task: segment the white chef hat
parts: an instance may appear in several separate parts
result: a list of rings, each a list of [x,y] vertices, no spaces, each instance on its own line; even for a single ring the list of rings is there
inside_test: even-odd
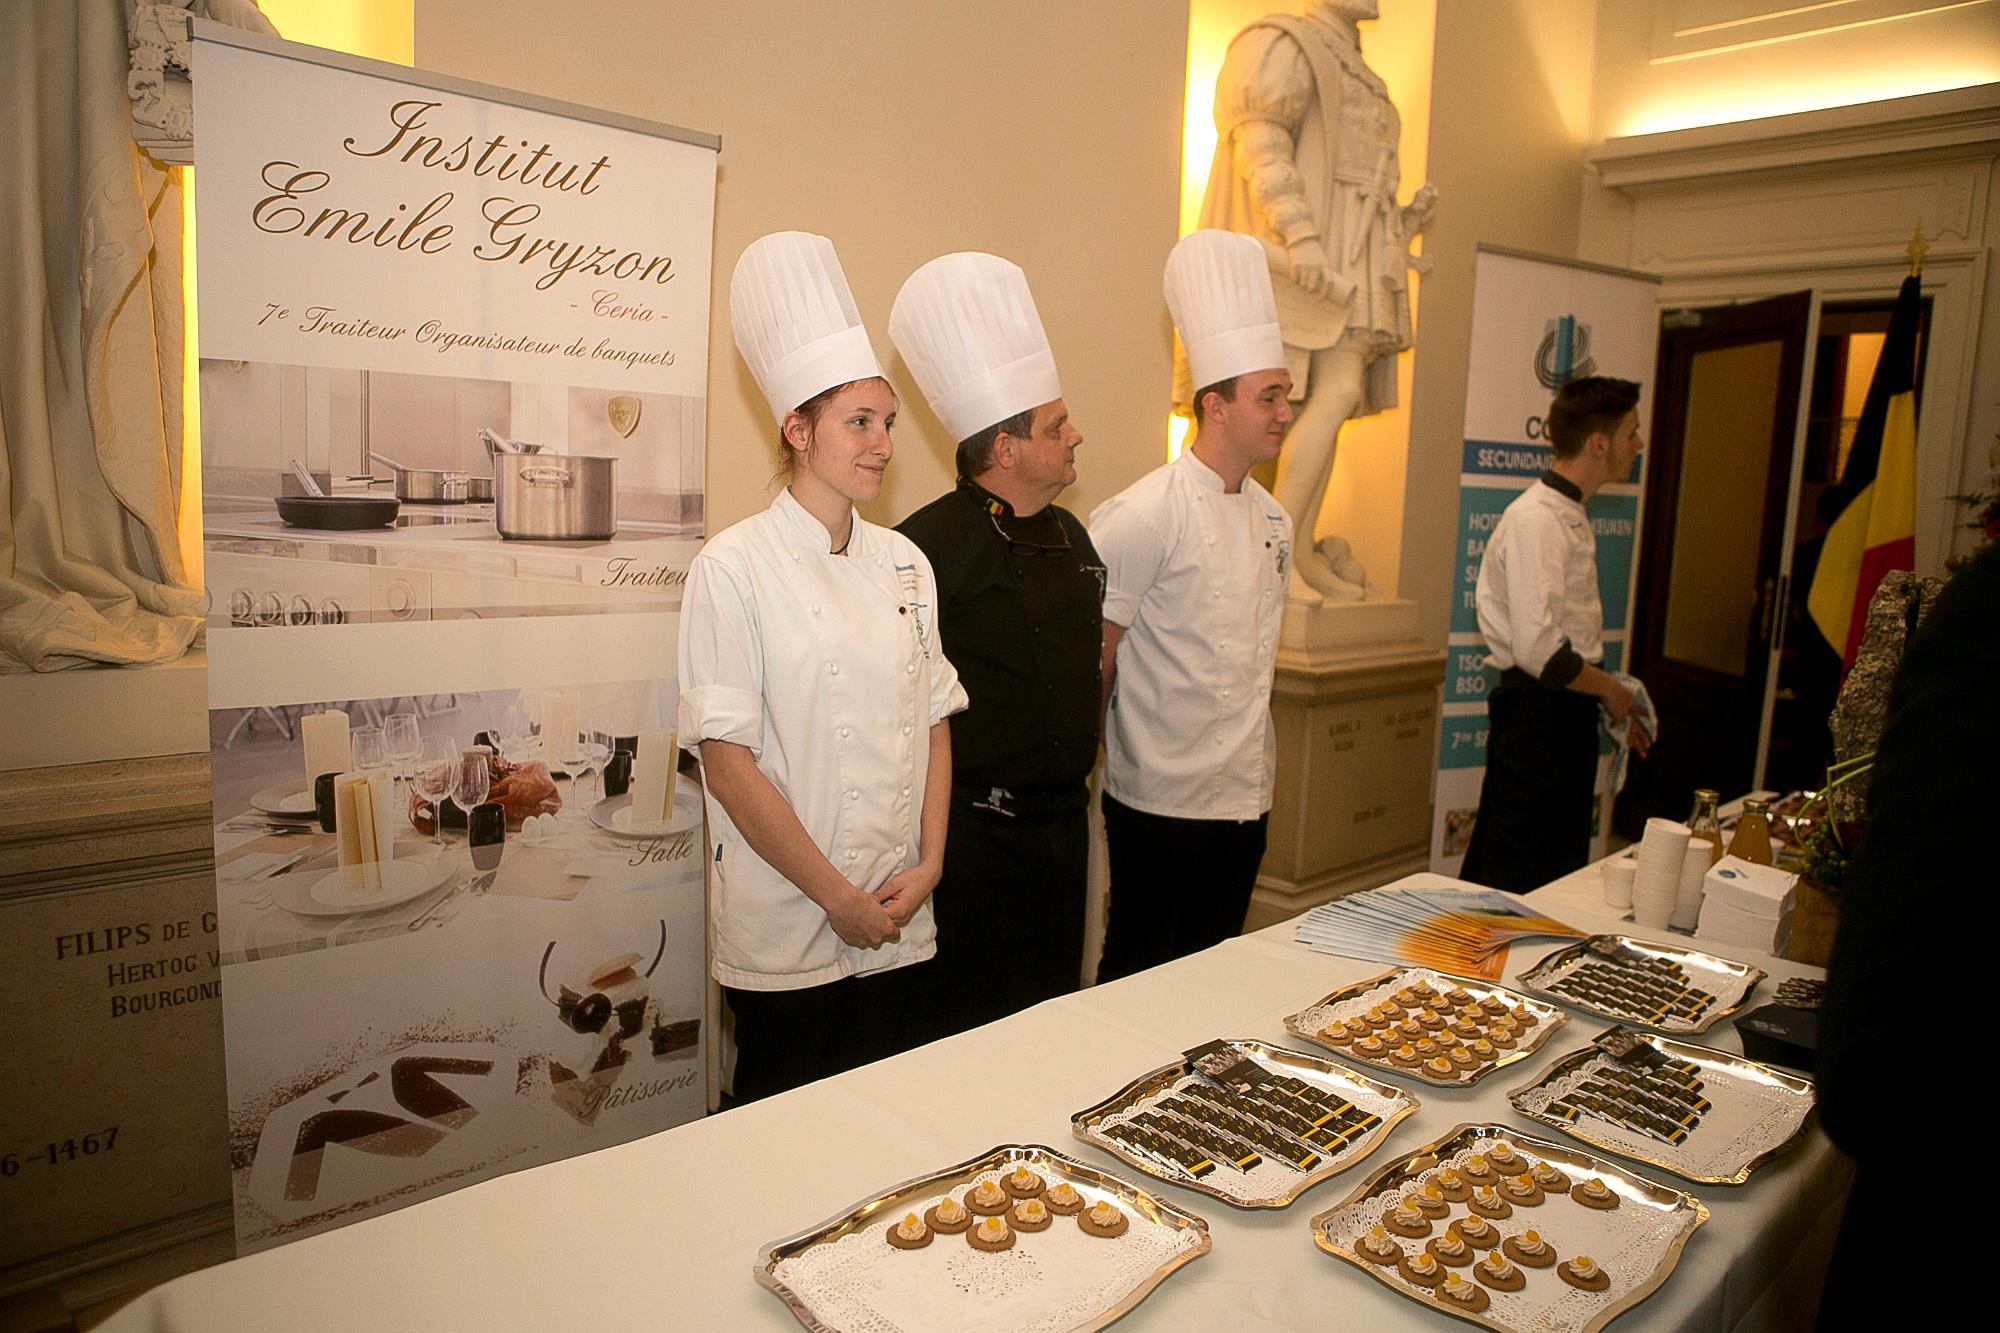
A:
[[[1247,236],[1215,228],[1192,232],[1176,243],[1167,260],[1164,281],[1165,298],[1186,351],[1192,385],[1196,391],[1245,373],[1283,368],[1286,361],[1265,254],[1260,243]]]
[[[892,306],[888,330],[931,405],[955,440],[962,441],[1011,416],[1059,398],[1062,393],[1049,343],[1023,271],[1007,260],[981,252],[961,252],[938,257],[918,269],[903,285]]]
[[[734,340],[780,424],[787,413],[827,388],[882,374],[831,240],[804,232],[776,232],[753,241],[740,256],[730,281],[730,310]]]

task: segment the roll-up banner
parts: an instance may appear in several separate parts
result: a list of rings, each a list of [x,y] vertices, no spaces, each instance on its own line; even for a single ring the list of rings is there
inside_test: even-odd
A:
[[[1552,458],[1544,421],[1555,391],[1571,378],[1605,374],[1641,383],[1641,432],[1651,420],[1651,385],[1658,329],[1656,276],[1482,246],[1477,253],[1449,625],[1430,865],[1438,873],[1456,874],[1470,841],[1485,766],[1488,697],[1498,682],[1477,622],[1475,594],[1485,543],[1507,505],[1548,468]],[[1604,670],[1621,669],[1632,608],[1645,454],[1630,478],[1606,485],[1585,504],[1593,526],[1604,622]],[[1602,743],[1592,853],[1603,854],[1610,802],[1604,792],[1609,744]]]
[[[700,794],[677,772],[675,653],[681,589],[702,533],[704,402],[716,138],[197,22],[197,263],[217,910],[237,1244],[246,1253],[502,1173],[626,1140],[704,1111],[705,932]]]

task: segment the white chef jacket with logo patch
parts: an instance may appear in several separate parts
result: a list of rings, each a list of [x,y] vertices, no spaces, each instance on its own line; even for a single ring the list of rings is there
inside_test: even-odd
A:
[[[1105,793],[1130,807],[1157,815],[1189,819],[1254,820],[1272,803],[1276,750],[1268,703],[1292,547],[1292,520],[1269,492],[1249,478],[1237,494],[1226,493],[1222,478],[1188,450],[1094,510],[1089,531],[1108,572],[1103,618],[1124,626],[1106,729]]]
[[[1501,670],[1516,667],[1537,678],[1566,640],[1584,662],[1599,665],[1603,658],[1603,623],[1592,525],[1583,505],[1538,479],[1507,505],[1485,548],[1476,587],[1476,617],[1492,659]]]
[[[697,751],[703,739],[746,746],[822,852],[857,887],[870,892],[920,859],[921,818],[932,726],[968,705],[956,673],[941,652],[935,627],[935,586],[929,561],[909,539],[856,517],[846,554],[829,554],[827,529],[802,508],[787,488],[767,510],[711,538],[692,563],[681,612],[679,731],[681,745]],[[935,926],[928,901],[901,930],[901,941],[867,951],[841,942],[822,909],[752,850],[711,791],[707,795],[713,887],[714,975],[723,984],[756,991],[797,989],[922,961],[935,952]]]

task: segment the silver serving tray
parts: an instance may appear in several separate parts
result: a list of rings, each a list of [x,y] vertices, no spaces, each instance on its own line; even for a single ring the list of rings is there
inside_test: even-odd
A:
[[[1812,1081],[1745,1057],[1626,1027],[1617,1027],[1599,1036],[1592,1045],[1562,1056],[1533,1081],[1509,1093],[1510,1104],[1517,1113],[1551,1126],[1580,1141],[1669,1172],[1698,1184],[1742,1185],[1759,1166],[1791,1149],[1803,1138],[1809,1125],[1816,1094]],[[1524,1096],[1557,1080],[1587,1062],[1622,1033],[1625,1039],[1641,1042],[1674,1059],[1692,1062],[1702,1068],[1704,1083],[1748,1081],[1780,1093],[1801,1098],[1806,1106],[1797,1126],[1788,1136],[1757,1151],[1729,1175],[1702,1174],[1690,1169],[1673,1144],[1654,1144],[1651,1155],[1592,1130],[1603,1122],[1588,1116],[1573,1123],[1523,1106]]]
[[[1767,974],[1760,968],[1689,949],[1644,941],[1620,934],[1594,935],[1548,954],[1516,979],[1522,986],[1563,1005],[1632,1026],[1677,1035],[1703,1034],[1720,1019],[1738,1013]],[[1716,995],[1718,1003],[1696,1023],[1648,1023],[1629,1014],[1611,1012],[1580,1000],[1555,994],[1546,988],[1553,974],[1601,941],[1607,941],[1640,955],[1669,960],[1681,966],[1698,983],[1707,978],[1703,988]]]
[[[1138,1155],[1127,1146],[1100,1133],[1096,1127],[1104,1120],[1132,1107],[1198,1070],[1186,1059],[1146,1074],[1103,1101],[1071,1117],[1073,1136],[1162,1181],[1202,1193],[1242,1209],[1282,1209],[1290,1206],[1309,1189],[1349,1169],[1373,1153],[1394,1126],[1417,1110],[1420,1104],[1414,1096],[1320,1058],[1251,1040],[1231,1040],[1229,1044],[1257,1063],[1350,1098],[1357,1090],[1399,1103],[1369,1135],[1331,1157],[1322,1153],[1323,1165],[1309,1172],[1293,1171],[1297,1183],[1281,1197],[1271,1200],[1244,1198],[1205,1179],[1197,1179],[1171,1166]]]
[[[1666,1281],[1691,1235],[1710,1218],[1709,1209],[1692,1195],[1646,1180],[1609,1161],[1571,1147],[1492,1124],[1462,1124],[1409,1157],[1383,1167],[1342,1203],[1312,1218],[1314,1241],[1321,1250],[1349,1263],[1409,1299],[1463,1320],[1507,1333],[1534,1333],[1505,1321],[1499,1300],[1477,1315],[1452,1307],[1432,1291],[1404,1281],[1394,1270],[1369,1262],[1329,1237],[1329,1226],[1359,1204],[1378,1212],[1383,1197],[1399,1193],[1423,1173],[1460,1150],[1482,1142],[1505,1140],[1526,1156],[1550,1162],[1574,1177],[1597,1176],[1621,1196],[1621,1206],[1650,1207],[1679,1222],[1652,1272],[1633,1289],[1613,1298],[1580,1326],[1580,1333],[1595,1333],[1621,1314],[1643,1302]],[[1546,1282],[1562,1281],[1549,1269]]]
[[[1042,1145],[1009,1144],[937,1172],[911,1179],[859,1202],[814,1227],[762,1247],[752,1271],[757,1283],[779,1296],[803,1326],[817,1333],[842,1333],[837,1326],[826,1323],[801,1295],[776,1276],[778,1264],[816,1245],[833,1242],[873,1223],[883,1214],[909,1210],[911,1201],[967,1187],[981,1173],[1023,1162],[1049,1180],[1065,1179],[1078,1188],[1114,1197],[1129,1211],[1152,1224],[1198,1233],[1199,1242],[1156,1269],[1115,1304],[1092,1319],[1072,1327],[1072,1333],[1103,1329],[1134,1309],[1173,1272],[1207,1253],[1212,1245],[1206,1221],[1110,1173],[1086,1165]]]
[[[1391,970],[1341,988],[1282,1020],[1287,1032],[1349,1060],[1439,1087],[1468,1088],[1497,1070],[1519,1062],[1538,1050],[1559,1026],[1567,1022],[1569,1016],[1561,1007],[1492,983],[1463,978],[1425,968],[1408,967]],[[1318,1037],[1319,1027],[1304,1023],[1304,1014],[1349,1001],[1392,981],[1391,992],[1419,980],[1435,986],[1461,989],[1480,999],[1497,995],[1511,1006],[1526,1005],[1539,1019],[1527,1042],[1520,1044],[1496,1061],[1460,1078],[1442,1079],[1420,1068],[1407,1068],[1385,1058],[1375,1060],[1348,1047],[1326,1042]]]

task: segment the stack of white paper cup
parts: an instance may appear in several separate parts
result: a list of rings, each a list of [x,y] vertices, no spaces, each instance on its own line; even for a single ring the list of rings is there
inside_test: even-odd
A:
[[[1704,879],[1710,866],[1715,844],[1711,839],[1690,837],[1685,848],[1674,904],[1669,923],[1673,928],[1693,932],[1698,921],[1704,894]]]
[[[1620,855],[1603,860],[1601,864],[1604,886],[1605,901],[1608,906],[1618,910],[1630,909],[1633,905],[1634,884],[1639,864],[1632,855]]]
[[[1667,927],[1677,907],[1683,868],[1690,836],[1687,826],[1665,818],[1656,817],[1648,820],[1638,853],[1632,892],[1634,919],[1642,928],[1661,929]]]

